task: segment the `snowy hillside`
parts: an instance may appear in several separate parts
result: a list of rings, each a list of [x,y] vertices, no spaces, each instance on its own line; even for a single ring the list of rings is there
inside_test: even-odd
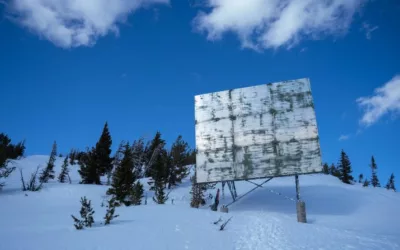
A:
[[[306,203],[308,224],[301,224],[296,221],[295,202],[289,199],[295,197],[294,177],[280,178],[275,179],[231,206],[228,214],[210,211],[207,206],[201,209],[190,208],[190,184],[188,180],[171,192],[169,201],[164,205],[153,204],[152,193],[148,192],[148,205],[116,208],[116,213],[120,215],[108,226],[101,225],[106,208],[101,206],[108,186],[84,185],[79,184],[78,166],[70,166],[71,184],[49,183],[39,192],[22,192],[18,168],[22,168],[26,181],[38,165],[45,166],[48,156],[31,156],[14,162],[17,169],[6,181],[6,185],[0,193],[0,249],[11,250],[97,249],[168,249],[172,250],[187,249],[205,249],[209,250],[236,249],[361,249],[400,249],[400,195],[382,188],[364,188],[359,185],[352,186],[343,184],[332,176],[320,175],[300,176],[300,193]],[[71,214],[79,215],[80,199],[83,195],[90,199],[95,210],[96,227],[78,231],[74,229]],[[213,224],[220,216],[227,218],[234,216],[224,231],[218,231],[219,227]],[[239,196],[252,188],[252,184],[238,181],[236,185]],[[57,158],[56,175],[60,172],[62,158]],[[221,203],[228,203],[230,199],[229,191],[225,190],[225,198]],[[148,184],[144,182],[146,190]],[[212,190],[213,195],[217,190]]]

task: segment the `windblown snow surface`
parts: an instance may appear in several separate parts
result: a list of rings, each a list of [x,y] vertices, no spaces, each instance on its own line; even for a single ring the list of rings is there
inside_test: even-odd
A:
[[[213,212],[206,206],[200,209],[190,208],[190,183],[188,179],[170,192],[170,200],[164,205],[156,205],[152,200],[153,193],[146,191],[148,196],[148,205],[120,207],[115,210],[120,216],[105,227],[102,223],[106,208],[101,206],[108,186],[85,185],[79,184],[80,178],[77,165],[70,166],[72,184],[51,181],[39,192],[22,192],[18,168],[22,168],[26,181],[38,165],[45,166],[49,156],[30,156],[12,163],[18,169],[6,181],[6,185],[0,193],[0,250],[52,250],[71,249],[75,250],[88,249],[98,250],[143,249],[168,249],[172,250],[191,249],[223,250],[228,249],[336,249],[400,249],[400,194],[380,188],[364,188],[360,185],[345,185],[334,177],[320,174],[316,175],[300,176],[301,197],[306,203],[308,224],[297,223],[295,202],[291,199],[295,196],[294,177],[276,178],[231,206],[229,213]],[[95,227],[78,231],[74,228],[71,213],[79,217],[80,199],[83,195],[90,199],[95,210]],[[253,184],[245,182],[236,182],[236,188],[239,195],[253,188]],[[226,219],[233,216],[224,231],[219,231],[219,226],[212,223],[220,217]],[[231,201],[228,189],[220,203],[226,204]],[[56,176],[60,171],[63,158],[57,158]],[[142,180],[147,190],[148,186],[145,180]],[[216,189],[209,192],[215,195]],[[256,180],[260,183],[264,180]]]

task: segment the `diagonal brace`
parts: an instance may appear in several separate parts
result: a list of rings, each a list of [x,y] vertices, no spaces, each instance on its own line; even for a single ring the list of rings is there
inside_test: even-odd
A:
[[[241,196],[238,197],[233,201],[227,205],[225,206],[227,207],[231,205],[239,200],[245,196],[252,192],[256,189],[260,187],[263,187],[261,186],[273,179],[273,177],[272,177],[259,184],[252,183],[256,185],[258,185],[252,189]]]

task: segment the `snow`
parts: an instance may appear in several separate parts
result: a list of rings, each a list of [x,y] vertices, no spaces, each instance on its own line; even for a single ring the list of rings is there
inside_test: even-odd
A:
[[[50,182],[39,192],[22,192],[18,169],[6,180],[6,185],[0,193],[0,249],[11,250],[27,249],[31,250],[64,249],[84,250],[123,249],[210,249],[214,250],[231,249],[374,249],[400,249],[400,194],[381,188],[364,188],[360,185],[345,185],[332,176],[320,175],[300,176],[300,187],[301,197],[306,203],[308,224],[297,223],[296,217],[294,177],[276,178],[231,206],[228,214],[212,211],[206,206],[200,209],[190,208],[190,184],[188,179],[170,193],[170,200],[164,205],[156,205],[152,200],[152,192],[148,192],[148,205],[116,208],[116,213],[121,215],[105,227],[102,223],[106,208],[101,206],[108,186],[85,185],[79,184],[78,165],[70,166],[70,174],[73,184]],[[79,216],[80,199],[83,195],[91,200],[95,211],[94,217],[96,222],[94,227],[78,231],[73,226],[71,214]],[[26,181],[38,165],[45,166],[49,156],[30,156],[13,162],[16,167],[22,169]],[[242,194],[254,187],[250,182],[236,182],[238,195]],[[220,217],[227,219],[234,216],[224,231],[219,231],[219,226],[212,223]],[[59,174],[63,158],[57,158],[55,175]],[[225,205],[232,200],[226,187],[225,199],[220,202]],[[146,180],[142,180],[147,190]],[[209,191],[215,195],[216,189]],[[175,204],[170,204],[173,197]]]

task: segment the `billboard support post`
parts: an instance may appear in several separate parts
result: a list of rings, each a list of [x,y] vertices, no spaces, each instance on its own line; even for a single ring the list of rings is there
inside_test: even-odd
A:
[[[297,200],[296,204],[297,218],[298,222],[303,223],[307,223],[306,217],[306,213],[305,202],[301,200],[300,201],[299,178],[297,174],[295,175],[296,193],[296,200]]]
[[[296,173],[295,178],[296,194],[296,199],[298,203],[300,201],[300,197],[299,182],[299,178],[297,174]]]

